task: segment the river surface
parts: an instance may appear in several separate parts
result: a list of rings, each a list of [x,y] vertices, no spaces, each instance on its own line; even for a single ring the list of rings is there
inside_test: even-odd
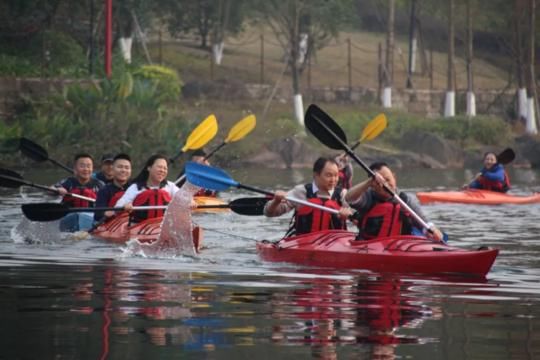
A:
[[[540,359],[540,205],[475,206],[439,204],[423,207],[430,220],[449,234],[451,245],[468,248],[487,246],[499,248],[500,254],[487,278],[432,277],[312,268],[260,261],[255,251],[255,241],[263,239],[278,240],[288,227],[289,217],[269,219],[228,213],[195,215],[193,219],[205,229],[204,250],[198,257],[172,256],[148,257],[128,252],[125,247],[86,237],[82,238],[58,233],[54,223],[23,223],[19,205],[29,202],[46,201],[42,194],[27,188],[21,191],[0,189],[0,359],[296,359]],[[464,171],[402,170],[397,173],[401,190],[455,189],[473,174]],[[229,172],[240,183],[272,189],[285,189],[310,178],[309,171],[289,170],[246,169]],[[516,170],[511,173],[515,194],[539,191],[539,173],[529,170]],[[51,183],[63,173],[24,173],[25,178],[42,183]],[[252,195],[232,189],[221,194],[227,200]],[[356,169],[356,179],[364,176]]]

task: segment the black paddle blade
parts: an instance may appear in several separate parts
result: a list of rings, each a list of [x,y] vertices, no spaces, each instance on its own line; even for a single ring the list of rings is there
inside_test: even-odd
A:
[[[263,215],[264,208],[266,204],[270,199],[265,197],[254,197],[252,198],[240,198],[232,201],[229,205],[231,210],[234,212],[242,215],[255,216]]]
[[[23,204],[21,207],[23,213],[29,220],[34,221],[41,221],[41,222],[58,220],[64,216],[69,212],[69,208],[67,205],[60,203],[35,203],[31,204]]]
[[[505,165],[511,163],[515,158],[515,152],[510,148],[506,148],[506,149],[501,152],[501,153],[497,155],[497,162],[503,165]]]
[[[315,104],[311,104],[308,108],[305,115],[305,126],[319,141],[331,149],[342,150],[346,150],[347,139],[345,134],[339,125],[327,114]]]
[[[42,147],[34,142],[24,137],[19,139],[19,148],[22,153],[26,156],[38,162],[43,162],[48,160],[49,158],[47,151]]]
[[[22,176],[16,172],[12,171],[12,170],[0,168],[0,185],[1,187],[12,188],[17,188],[21,186],[22,182],[17,180],[23,180]]]

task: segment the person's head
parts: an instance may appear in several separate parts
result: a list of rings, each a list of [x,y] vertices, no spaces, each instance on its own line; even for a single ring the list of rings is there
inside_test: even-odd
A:
[[[113,177],[113,172],[112,168],[114,159],[114,155],[109,153],[108,154],[104,154],[101,159],[100,169],[106,179],[112,179]]]
[[[155,154],[150,157],[145,163],[144,167],[135,180],[135,182],[140,183],[147,183],[153,186],[156,186],[163,182],[166,178],[168,173],[168,159],[163,155],[159,154]]]
[[[209,165],[209,163],[205,158],[207,154],[206,153],[203,149],[196,149],[191,155],[191,161],[201,164]]]
[[[483,163],[485,168],[488,169],[492,168],[493,166],[497,164],[497,156],[495,153],[491,152],[487,152],[484,154]]]
[[[75,155],[73,169],[74,175],[80,183],[84,183],[88,182],[91,178],[93,170],[93,160],[92,156],[86,153],[79,153]]]
[[[115,156],[112,163],[112,171],[114,182],[121,185],[126,184],[131,176],[132,169],[131,164],[131,159],[128,155],[124,153],[120,153]]]
[[[393,191],[396,191],[397,187],[396,177],[389,167],[387,163],[383,162],[374,162],[368,167],[373,171],[381,175],[390,189]],[[373,188],[379,195],[383,196],[387,196],[389,195],[382,186],[377,185]]]
[[[335,160],[330,158],[324,157],[319,157],[315,162],[313,166],[313,175],[314,181],[318,188],[325,191],[329,191],[335,188],[337,184],[339,178],[338,173],[339,173],[338,166]]]
[[[337,156],[336,155],[335,160],[340,170],[344,169],[348,164],[349,160],[349,159],[347,154],[341,154]]]

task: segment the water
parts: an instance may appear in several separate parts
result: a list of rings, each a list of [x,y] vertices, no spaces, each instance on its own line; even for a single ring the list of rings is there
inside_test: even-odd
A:
[[[54,224],[26,227],[28,238],[13,238],[12,230],[21,223],[20,203],[44,200],[42,195],[28,190],[22,193],[0,190],[0,331],[1,359],[56,359],[195,358],[224,359],[235,358],[410,359],[534,359],[540,357],[540,269],[538,257],[540,250],[540,205],[487,207],[454,205],[436,205],[423,207],[431,220],[447,232],[453,245],[464,247],[492,246],[502,250],[487,279],[378,274],[365,271],[341,271],[262,262],[255,252],[255,240],[280,238],[288,225],[288,217],[273,219],[241,216],[231,213],[195,215],[193,219],[205,229],[205,249],[199,257],[173,257],[148,258],[127,254],[122,247],[91,238],[81,239],[60,235],[54,231]],[[456,188],[467,176],[460,172],[415,171],[398,171],[398,181],[403,189],[414,191],[438,188]],[[306,171],[250,169],[230,172],[240,183],[271,188],[286,188],[309,177]],[[525,193],[538,189],[535,171],[522,170],[512,173],[516,192]],[[253,195],[236,191],[221,194],[227,199]],[[39,179],[38,174],[25,174],[31,180]],[[50,182],[46,175],[40,174],[43,183]]]

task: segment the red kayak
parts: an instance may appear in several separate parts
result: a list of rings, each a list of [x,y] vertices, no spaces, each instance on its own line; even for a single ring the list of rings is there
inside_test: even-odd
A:
[[[425,204],[438,202],[445,203],[457,203],[468,204],[489,205],[512,204],[527,204],[540,203],[540,193],[535,193],[528,196],[519,196],[485,190],[481,190],[469,189],[471,190],[457,191],[427,192],[418,192],[416,195],[421,204]]]
[[[157,240],[160,233],[163,217],[159,217],[145,220],[136,224],[129,225],[129,218],[126,212],[113,218],[95,229],[91,234],[96,237],[110,242],[119,243],[124,243],[131,239],[137,239],[142,243],[151,243]],[[195,249],[198,253],[202,239],[202,229],[199,227],[193,227],[193,241]]]
[[[263,260],[278,262],[288,262],[311,266],[357,269],[364,269],[379,272],[432,274],[455,273],[484,276],[488,273],[493,264],[498,253],[498,249],[489,249],[467,250],[436,243],[425,238],[413,236],[401,236],[376,239],[368,241],[356,241],[354,232],[331,230],[317,232],[286,238],[274,243],[266,241],[257,243],[257,251]]]

